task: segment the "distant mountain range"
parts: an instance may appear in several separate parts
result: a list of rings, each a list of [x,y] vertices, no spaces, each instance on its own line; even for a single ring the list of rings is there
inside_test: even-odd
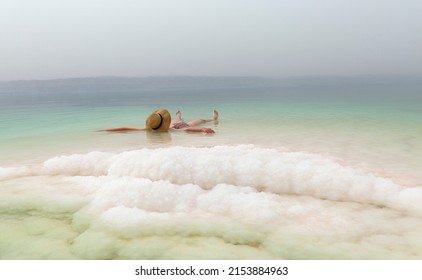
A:
[[[110,92],[123,91],[127,92],[165,90],[183,90],[206,89],[226,89],[283,88],[316,88],[385,86],[414,86],[418,87],[422,86],[422,77],[379,77],[369,76],[347,77],[305,77],[276,79],[257,77],[226,77],[204,76],[159,76],[155,77],[101,77],[79,78],[64,79],[42,80],[0,81],[0,93],[18,94],[19,93],[67,93]]]

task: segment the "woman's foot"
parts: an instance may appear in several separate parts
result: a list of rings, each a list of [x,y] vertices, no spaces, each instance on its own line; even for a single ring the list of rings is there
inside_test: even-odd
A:
[[[218,120],[219,115],[217,111],[215,109],[213,112],[213,116],[214,124],[217,125],[219,123]]]
[[[181,113],[179,109],[176,113],[176,118],[177,120],[181,120]]]
[[[215,121],[218,120],[219,115],[217,111],[215,109],[213,112],[213,118]]]

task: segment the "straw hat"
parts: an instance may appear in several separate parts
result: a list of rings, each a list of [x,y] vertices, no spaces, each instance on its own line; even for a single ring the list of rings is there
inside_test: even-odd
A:
[[[165,109],[159,109],[155,111],[146,119],[146,128],[155,131],[159,132],[168,131],[171,121],[171,116],[169,112]]]

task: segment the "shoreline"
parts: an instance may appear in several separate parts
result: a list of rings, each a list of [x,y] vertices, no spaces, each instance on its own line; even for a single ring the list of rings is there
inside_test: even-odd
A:
[[[49,159],[36,169],[27,171],[16,169],[17,176],[2,180],[0,187],[0,232],[9,249],[2,248],[0,258],[63,259],[71,257],[81,259],[112,259],[185,258],[196,251],[194,259],[211,258],[227,258],[254,259],[260,256],[270,259],[292,258],[299,259],[390,259],[409,259],[422,257],[422,248],[410,245],[417,241],[421,232],[422,211],[417,203],[419,188],[407,189],[388,180],[362,173],[318,155],[295,152],[282,152],[271,149],[245,145],[241,146],[193,147],[172,147],[126,151],[119,153],[95,152],[68,155]],[[30,242],[27,248],[20,247],[21,242]],[[33,250],[42,245],[46,250]],[[212,243],[213,250],[204,250]],[[380,230],[384,235],[376,237]],[[167,248],[179,248],[174,251]]]

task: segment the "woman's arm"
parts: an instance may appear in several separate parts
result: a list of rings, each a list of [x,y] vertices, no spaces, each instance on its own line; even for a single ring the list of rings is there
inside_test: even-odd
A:
[[[102,132],[124,132],[135,131],[139,131],[148,130],[145,128],[133,128],[125,127],[121,127],[119,128],[115,128],[99,130],[97,131]]]
[[[211,133],[215,133],[215,131],[213,129],[205,127],[186,127],[188,128],[184,128],[183,130],[189,132],[200,132]]]

